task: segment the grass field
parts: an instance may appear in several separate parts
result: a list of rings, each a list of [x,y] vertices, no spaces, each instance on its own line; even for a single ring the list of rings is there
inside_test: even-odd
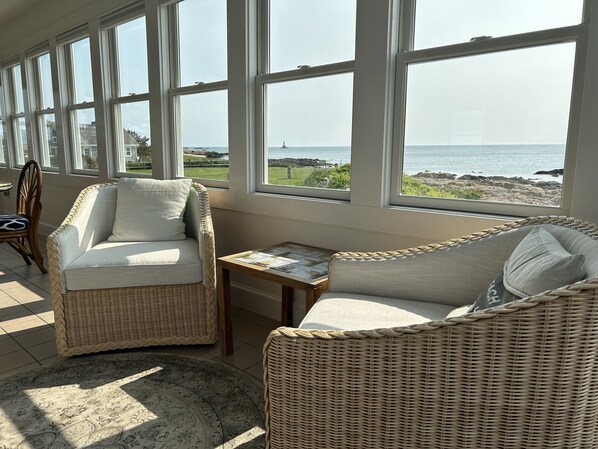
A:
[[[406,175],[403,176],[402,193],[405,195],[444,198],[481,199],[482,193],[479,189],[465,188],[459,188],[447,186],[443,187],[431,186],[420,180]],[[289,179],[289,172],[287,167],[268,167],[269,184],[274,185],[296,186],[298,187],[305,186],[305,181],[315,169],[311,167],[304,167],[292,168],[290,172],[291,176]],[[184,176],[196,179],[223,180],[228,180],[229,171],[228,167],[187,167],[184,172]],[[142,173],[151,174],[149,170],[135,170],[136,173]]]
[[[288,178],[288,172],[286,167],[269,167],[269,183],[279,185],[304,186],[304,181],[315,168],[291,168],[291,179]],[[228,180],[229,167],[191,167],[184,170],[184,176],[187,177],[199,179],[222,180]],[[147,174],[151,174],[151,170],[131,170],[132,173]]]

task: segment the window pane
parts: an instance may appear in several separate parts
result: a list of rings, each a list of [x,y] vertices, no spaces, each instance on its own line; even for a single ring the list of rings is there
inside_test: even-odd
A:
[[[75,159],[75,168],[79,169],[94,170],[98,170],[97,132],[96,134],[95,112],[93,108],[89,108],[72,111],[73,147]]]
[[[192,85],[197,82],[209,82],[227,79],[227,35],[226,2],[221,0],[186,0],[178,4],[180,77],[182,86]]]
[[[18,165],[23,165],[29,159],[28,142],[27,144],[26,125],[25,118],[20,117],[13,120],[15,147],[16,157]]]
[[[560,205],[562,177],[535,175],[537,171],[562,170],[564,166],[575,48],[574,43],[567,43],[417,64],[408,65],[405,135],[404,174],[417,175],[415,179],[403,178],[402,194],[407,195],[441,197],[450,196],[452,187],[466,190],[452,193],[471,199],[499,202],[555,206]]]
[[[14,103],[15,109],[14,113],[20,113],[24,112],[24,106],[22,85],[21,76],[21,68],[19,64],[11,68],[12,79],[14,99]]]
[[[41,91],[41,95],[39,107],[42,109],[53,108],[53,101],[52,82],[51,73],[50,54],[45,54],[37,58],[39,71],[39,80]]]
[[[134,93],[138,94],[148,92],[148,75],[146,33],[146,26],[144,16],[120,25],[116,27],[118,53],[119,91],[119,96],[124,96]]]
[[[352,94],[353,74],[342,74],[267,85],[267,144],[268,173],[264,183],[305,187],[318,187],[348,190],[351,152]]]
[[[41,114],[38,121],[42,158],[42,166],[45,167],[58,168],[58,164],[57,151],[58,147],[56,131],[56,123],[54,114]]]
[[[353,60],[355,56],[355,42],[356,0],[270,0],[270,72],[295,69],[300,65],[308,65],[313,66],[336,62]]]
[[[117,143],[119,166],[119,171],[124,171],[137,173],[152,174],[152,168],[151,140],[149,120],[149,105],[148,101],[135,102],[116,105],[120,110],[120,115],[123,132],[121,137]]]
[[[89,37],[70,44],[71,51],[73,71],[72,75],[74,79],[74,103],[81,103],[86,101],[90,102],[94,100],[93,93],[90,44]]]
[[[179,97],[180,103],[180,126],[181,134],[179,142],[182,146],[183,162],[183,176],[188,177],[215,180],[228,180],[229,172],[228,152],[227,91],[216,91],[187,95]]]
[[[414,48],[418,49],[466,42],[475,37],[486,36],[495,37],[523,33],[577,24],[581,22],[583,0],[500,0],[473,0],[417,0],[414,42]]]

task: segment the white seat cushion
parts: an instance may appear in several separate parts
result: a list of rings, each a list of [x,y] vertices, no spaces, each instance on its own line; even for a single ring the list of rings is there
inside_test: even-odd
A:
[[[64,271],[66,286],[67,290],[81,290],[159,285],[188,284],[202,282],[202,268],[197,241],[190,238],[186,240],[146,242],[113,242],[105,241],[95,246],[70,264]]]
[[[457,308],[447,305],[374,296],[333,292],[324,293],[307,314],[299,327],[303,329],[315,329],[360,330],[397,327],[422,323],[432,320],[442,320]]]

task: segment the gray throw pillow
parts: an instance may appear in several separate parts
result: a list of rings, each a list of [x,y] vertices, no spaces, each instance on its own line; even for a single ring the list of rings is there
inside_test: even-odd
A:
[[[479,294],[474,304],[469,308],[468,313],[475,312],[489,308],[500,306],[521,298],[513,294],[506,289],[503,282],[503,271],[497,278],[491,282],[487,290]]]
[[[540,227],[535,228],[520,242],[504,265],[503,271],[490,285],[487,291],[482,292],[468,311],[469,313],[503,305],[518,299],[561,287],[583,279],[585,273],[583,268],[584,256],[580,254],[572,255],[563,248],[553,235]]]
[[[545,291],[555,289],[575,282],[584,278],[585,272],[583,267],[584,259],[583,254],[571,254],[563,248],[554,236],[541,227],[535,227],[518,245],[504,265],[504,285],[507,290],[516,296],[523,297],[535,295]]]

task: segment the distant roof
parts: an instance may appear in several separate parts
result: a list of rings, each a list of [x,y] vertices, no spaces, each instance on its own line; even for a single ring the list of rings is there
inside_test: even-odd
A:
[[[94,122],[93,124],[83,124],[79,126],[81,144],[86,146],[93,145],[97,145],[97,130]],[[127,130],[123,130],[124,145],[129,146],[136,146],[139,144],[136,140]],[[55,122],[48,122],[46,125],[55,131]]]

